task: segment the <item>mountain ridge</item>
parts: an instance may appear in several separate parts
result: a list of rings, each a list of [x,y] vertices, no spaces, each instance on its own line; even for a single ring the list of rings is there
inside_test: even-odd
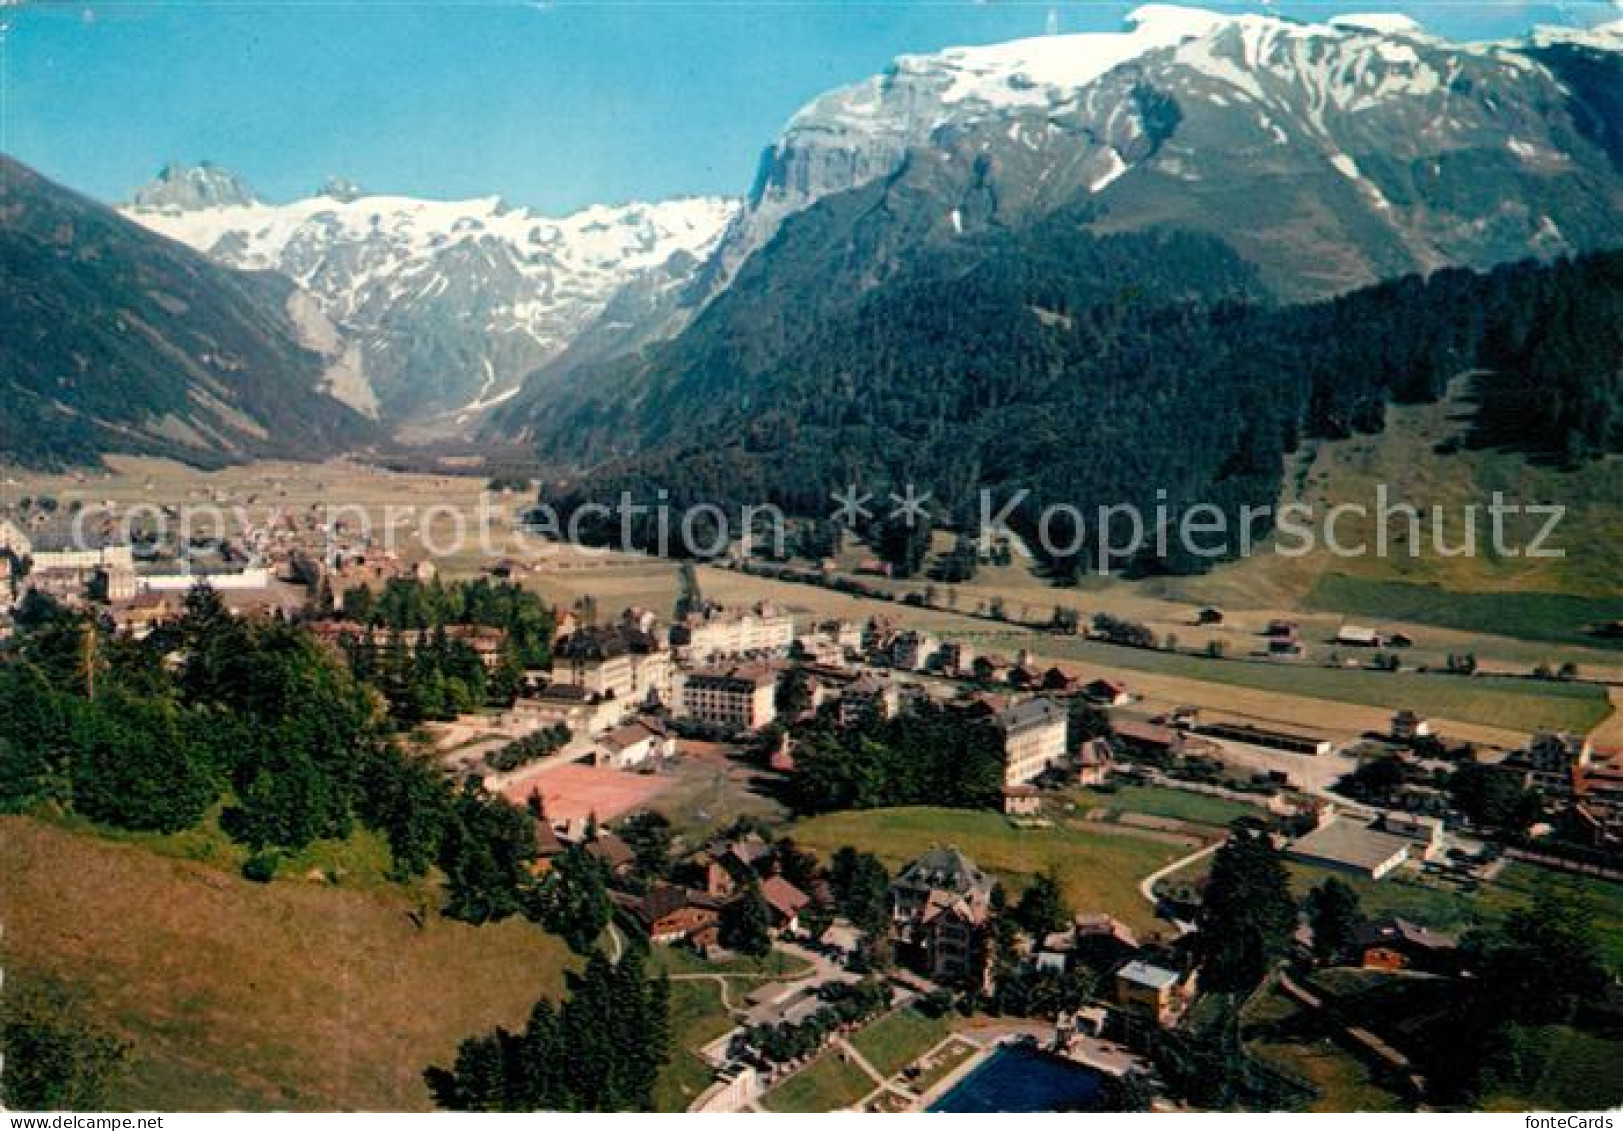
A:
[[[240,192],[197,192],[193,173],[170,166],[155,185],[137,191],[121,211],[130,219],[235,268],[276,271],[290,279],[357,350],[357,406],[371,404],[388,421],[441,430],[456,427],[515,391],[522,377],[560,352],[623,286],[637,279],[684,271],[704,254],[735,206],[723,198],[684,198],[653,204],[594,206],[558,219],[507,205],[495,196],[453,202],[366,193],[355,183],[331,178],[319,194],[280,204],[264,202],[233,175],[204,164],[205,181],[243,186]]]
[[[111,452],[168,456],[208,466],[265,456],[321,457],[374,444],[382,437],[364,416],[330,395],[341,361],[330,349],[310,348],[312,324],[300,326],[288,306],[296,292],[279,276],[233,272],[0,155],[0,296],[0,316],[11,330],[0,341],[0,456],[33,466],[95,461]]]

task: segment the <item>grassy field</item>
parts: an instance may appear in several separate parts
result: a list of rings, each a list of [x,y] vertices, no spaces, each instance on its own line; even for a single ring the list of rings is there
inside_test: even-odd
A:
[[[428,916],[424,928],[412,923],[421,908],[412,895],[394,890],[356,891],[312,883],[251,884],[210,865],[165,856],[25,818],[0,818],[0,905],[6,909],[2,956],[7,979],[71,985],[84,1002],[88,1020],[131,1044],[132,1065],[110,1102],[119,1109],[420,1110],[430,1106],[420,1073],[431,1064],[448,1064],[460,1040],[493,1027],[521,1025],[537,998],[559,994],[570,958],[560,941],[519,920],[477,928]]]
[[[1474,411],[1467,382],[1458,381],[1445,402],[1423,406],[1392,406],[1382,434],[1307,445],[1287,473],[1287,501],[1306,501],[1320,516],[1339,503],[1362,504],[1368,515],[1349,514],[1338,533],[1343,544],[1376,543],[1377,488],[1385,485],[1390,505],[1411,504],[1425,514],[1421,543],[1411,547],[1403,519],[1388,524],[1392,537],[1387,555],[1335,556],[1324,549],[1296,559],[1268,553],[1224,567],[1184,588],[1190,596],[1270,603],[1302,598],[1324,572],[1338,572],[1378,581],[1435,585],[1454,592],[1519,592],[1623,595],[1623,513],[1616,504],[1623,495],[1623,460],[1612,456],[1571,471],[1531,462],[1516,453],[1467,450],[1440,456],[1435,447],[1465,434]],[[1496,553],[1485,509],[1496,491],[1510,504],[1560,502],[1567,512],[1547,546],[1565,551],[1561,558]],[[1451,556],[1437,554],[1431,528],[1432,507],[1442,507],[1448,545],[1461,544],[1467,506],[1477,507],[1475,553]],[[1506,547],[1522,549],[1544,519],[1518,516],[1506,523]]]
[[[767,1093],[762,1100],[763,1107],[775,1112],[802,1113],[827,1113],[854,1105],[877,1086],[868,1074],[837,1050],[830,1048],[810,1064]]]
[[[1379,1084],[1365,1060],[1333,1038],[1329,1027],[1276,989],[1259,999],[1244,1015],[1246,1049],[1254,1056],[1293,1077],[1311,1083],[1320,1094],[1308,1109],[1315,1112],[1336,1113],[1397,1111],[1407,1109],[1400,1096]]]
[[[1437,879],[1402,870],[1378,882],[1299,862],[1288,862],[1294,892],[1300,897],[1332,876],[1349,884],[1359,896],[1362,912],[1367,916],[1398,915],[1424,926],[1456,934],[1494,923],[1515,908],[1530,905],[1540,884],[1572,887],[1586,894],[1595,908],[1594,920],[1608,963],[1615,969],[1623,969],[1623,884],[1557,873],[1523,862],[1509,863],[1497,877],[1469,895]],[[1202,875],[1211,861],[1204,860],[1167,878],[1166,884],[1176,885]]]
[[[1151,929],[1157,921],[1136,886],[1146,876],[1184,853],[1180,849],[1144,840],[1061,826],[1043,829],[1015,828],[999,813],[920,807],[829,814],[793,824],[789,831],[799,843],[826,856],[847,844],[877,854],[893,872],[934,845],[954,845],[1004,882],[1012,898],[1044,870],[1054,870],[1072,907],[1077,912],[1109,912],[1139,929]]]
[[[1320,667],[1311,664],[1211,659],[1179,653],[1121,647],[1078,638],[1046,637],[1039,643],[1003,641],[1004,647],[1023,644],[1049,657],[1081,660],[1104,667],[1152,673],[1278,693],[1394,710],[1406,707],[1434,717],[1464,720],[1525,732],[1538,729],[1590,730],[1611,712],[1604,688],[1592,684],[1526,680],[1506,677],[1462,677],[1436,673],[1398,672]]]
[[[1545,1055],[1539,1058],[1541,1070],[1538,1078],[1518,1093],[1498,1092],[1484,1097],[1483,1108],[1490,1111],[1547,1111],[1562,1112],[1615,1110],[1623,1100],[1623,1079],[1618,1070],[1623,1061],[1623,1042],[1568,1028],[1551,1026],[1540,1031],[1539,1037],[1546,1042]]]
[[[713,981],[672,981],[670,1024],[675,1052],[656,1083],[655,1104],[657,1110],[665,1112],[682,1112],[709,1087],[713,1079],[713,1070],[696,1054],[699,1050],[729,1030],[734,1025],[721,1001],[719,988]],[[657,954],[669,948],[655,948]]]
[[[1091,788],[1079,789],[1074,795],[1078,806],[1084,809],[1104,808],[1116,814],[1138,813],[1224,828],[1237,817],[1256,816],[1263,812],[1258,806],[1182,790],[1156,786],[1123,785],[1103,790]]]
[[[663,972],[673,975],[708,974],[722,974],[734,979],[791,979],[808,973],[811,968],[806,962],[776,949],[759,958],[739,954],[721,961],[711,961],[683,947],[658,945],[653,947],[648,967],[651,975]]]
[[[884,1076],[893,1076],[949,1035],[950,1027],[945,1018],[930,1018],[911,1008],[902,1008],[861,1029],[849,1042]]]
[[[1499,634],[1587,647],[1623,649],[1623,640],[1609,641],[1594,636],[1591,626],[1623,619],[1623,598],[1536,592],[1452,592],[1432,585],[1379,581],[1333,573],[1322,576],[1304,600],[1309,608],[1332,610],[1378,621],[1394,620],[1437,625],[1462,631]]]

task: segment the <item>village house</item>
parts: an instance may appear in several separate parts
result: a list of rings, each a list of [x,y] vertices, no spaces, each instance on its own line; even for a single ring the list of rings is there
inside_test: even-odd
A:
[[[892,640],[890,647],[890,658],[891,666],[900,670],[917,672],[927,669],[935,659],[941,643],[933,634],[911,630],[898,633]]]
[[[770,876],[760,884],[761,894],[772,913],[774,929],[781,934],[797,934],[800,928],[799,915],[811,902],[810,896],[780,876]]]
[[[669,945],[688,941],[698,934],[718,924],[721,904],[706,893],[693,891],[673,884],[655,883],[644,895],[638,896],[615,892],[610,898],[630,913],[644,929],[652,943]]]
[[[1209,756],[1218,752],[1216,745],[1159,723],[1148,723],[1130,719],[1120,719],[1112,723],[1114,745],[1124,753],[1153,761],[1172,761],[1191,756]]]
[[[1411,970],[1439,974],[1453,973],[1457,967],[1458,943],[1454,937],[1415,924],[1399,917],[1389,916],[1360,923],[1353,932],[1353,943],[1360,965],[1369,969],[1392,970]]]
[[[635,768],[651,761],[669,759],[676,753],[676,739],[657,718],[639,717],[630,722],[599,735],[591,741],[593,765],[622,770]]]
[[[1114,975],[1114,1003],[1128,1016],[1152,1020],[1158,1027],[1169,1028],[1179,1020],[1193,996],[1195,976],[1139,959],[1134,959],[1123,966]]]
[[[1034,785],[1009,785],[1002,788],[1003,806],[1006,815],[1027,817],[1041,815],[1041,793]]]
[[[1435,737],[1434,728],[1429,720],[1409,709],[1402,709],[1394,714],[1390,728],[1390,736],[1393,741],[1401,743],[1412,743],[1419,739]]]
[[[1078,776],[1078,784],[1089,787],[1102,785],[1109,779],[1114,763],[1112,748],[1105,738],[1094,738],[1082,742],[1077,754]]]
[[[906,866],[891,884],[892,923],[899,943],[914,952],[932,979],[956,985],[984,986],[988,975],[988,937],[994,881],[958,849],[950,847],[935,847]]]
[[[1082,690],[1089,700],[1103,705],[1120,706],[1130,703],[1132,698],[1129,688],[1123,681],[1100,678],[1086,684]]]
[[[1011,786],[1028,784],[1050,769],[1063,763],[1067,754],[1068,715],[1063,705],[1048,697],[1038,697],[1014,704],[995,715],[995,722],[1004,736],[1005,769],[1004,782]]]
[[[884,720],[895,717],[900,707],[900,691],[894,683],[871,674],[865,674],[844,687],[839,695],[837,707],[839,723],[843,726],[851,726],[870,719]]]
[[[1380,822],[1383,831],[1416,842],[1418,851],[1422,859],[1430,861],[1442,858],[1446,849],[1443,820],[1439,817],[1401,812],[1388,812]]]

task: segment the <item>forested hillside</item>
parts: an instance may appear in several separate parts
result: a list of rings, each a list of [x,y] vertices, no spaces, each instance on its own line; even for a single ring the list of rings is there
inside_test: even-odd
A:
[[[327,360],[301,343],[299,330],[284,308],[292,285],[286,279],[226,270],[5,158],[0,159],[0,323],[0,459],[47,467],[92,462],[107,452],[165,455],[209,466],[262,455],[319,456],[334,454],[377,439],[372,423],[325,391]]]
[[[1032,491],[1014,522],[1030,524],[1041,505],[1064,502],[1093,514],[1098,506],[1130,502],[1150,514],[1164,489],[1171,511],[1206,501],[1231,513],[1277,501],[1284,457],[1306,436],[1335,437],[1380,430],[1388,401],[1423,402],[1438,398],[1451,375],[1482,366],[1480,444],[1512,445],[1540,458],[1577,461],[1617,445],[1623,382],[1623,253],[1602,253],[1549,265],[1526,262],[1483,274],[1454,270],[1396,280],[1317,305],[1267,306],[1248,268],[1214,240],[1180,233],[1094,237],[1074,218],[1053,218],[1033,228],[919,255],[884,285],[847,298],[845,309],[796,307],[793,291],[774,303],[764,281],[744,278],[681,339],[647,359],[645,372],[602,384],[600,397],[555,419],[548,441],[597,467],[552,503],[615,499],[623,489],[646,501],[665,488],[676,505],[776,502],[794,514],[827,515],[832,491],[854,482],[878,492],[912,482],[932,492],[938,518],[965,518],[980,488]],[[1136,562],[1139,568],[1185,570],[1202,564],[1172,557]]]

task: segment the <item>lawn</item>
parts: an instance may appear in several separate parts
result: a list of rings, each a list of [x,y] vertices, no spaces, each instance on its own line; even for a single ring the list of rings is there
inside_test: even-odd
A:
[[[697,1052],[733,1027],[733,1022],[721,1002],[718,985],[709,981],[673,981],[671,985],[671,1005],[670,1026],[675,1051],[670,1061],[661,1072],[655,1088],[655,1108],[664,1112],[682,1112],[709,1087],[714,1077],[712,1068],[698,1056]]]
[[[650,974],[665,972],[674,975],[701,974],[725,974],[732,978],[787,979],[802,976],[810,971],[810,964],[776,949],[759,958],[737,954],[722,961],[711,961],[684,947],[653,946],[649,964]]]
[[[1470,894],[1434,878],[1403,870],[1378,881],[1291,860],[1287,865],[1298,898],[1333,876],[1350,885],[1358,895],[1365,916],[1396,915],[1435,929],[1460,935],[1474,927],[1492,925],[1513,909],[1530,905],[1540,883],[1574,887],[1589,897],[1595,909],[1594,921],[1606,959],[1614,969],[1623,969],[1623,884],[1558,873],[1524,862],[1509,863],[1496,878]],[[1209,858],[1166,879],[1165,884],[1175,886],[1199,878],[1210,866]]]
[[[1623,970],[1623,885],[1596,879],[1559,874],[1525,863],[1510,863],[1493,882],[1484,884],[1476,893],[1466,894],[1425,877],[1395,876],[1376,882],[1292,862],[1289,866],[1299,895],[1333,874],[1350,883],[1359,895],[1363,911],[1369,915],[1394,914],[1436,929],[1460,933],[1474,926],[1494,923],[1513,909],[1529,905],[1540,882],[1573,887],[1588,895],[1596,911],[1594,921],[1610,966]]]
[[[90,1023],[130,1043],[131,1064],[109,1099],[113,1109],[200,1110],[422,1110],[431,1106],[422,1071],[452,1061],[459,1041],[497,1026],[521,1026],[538,997],[559,995],[571,958],[560,941],[519,919],[477,928],[426,914],[418,895],[397,889],[351,890],[314,882],[251,883],[213,865],[179,859],[28,818],[0,818],[0,905],[5,908],[4,961],[7,981],[71,985]]]
[[[930,1064],[907,1084],[921,1096],[926,1095],[955,1072],[980,1051],[980,1046],[962,1038],[955,1038],[932,1057]]]
[[[1000,813],[921,807],[834,813],[795,823],[789,830],[797,842],[827,857],[846,844],[878,855],[893,872],[935,845],[954,845],[1004,882],[1012,898],[1044,870],[1054,870],[1071,906],[1077,912],[1109,912],[1141,930],[1156,924],[1151,908],[1137,890],[1141,879],[1185,853],[1177,848],[1145,839],[1067,827],[1015,828]]]
[[[1400,1096],[1377,1083],[1367,1062],[1333,1038],[1324,1023],[1275,989],[1251,1006],[1245,1017],[1247,1052],[1291,1077],[1311,1083],[1320,1094],[1308,1109],[1314,1112],[1339,1113],[1406,1110]]]
[[[1623,1063],[1623,1042],[1564,1027],[1551,1026],[1538,1031],[1537,1037],[1545,1042],[1544,1055],[1538,1058],[1541,1070],[1538,1078],[1516,1093],[1494,1092],[1483,1098],[1483,1108],[1494,1111],[1551,1111],[1562,1112],[1615,1110],[1623,1101],[1623,1081],[1617,1068]]]
[[[1340,612],[1377,621],[1390,620],[1432,624],[1451,629],[1600,648],[1623,648],[1623,641],[1602,639],[1591,632],[1592,626],[1623,619],[1623,598],[1532,592],[1456,592],[1431,585],[1377,581],[1333,573],[1322,576],[1304,601],[1309,608]]]
[[[863,1029],[851,1039],[851,1044],[885,1077],[893,1076],[946,1037],[951,1030],[945,1018],[929,1018],[910,1007],[895,1011]]]
[[[219,803],[195,826],[173,833],[122,830],[95,823],[81,815],[47,806],[32,815],[66,829],[105,840],[139,847],[157,855],[206,864],[237,873],[251,854],[245,846],[231,839],[219,826],[219,816],[226,803]],[[317,840],[299,851],[278,856],[276,879],[303,881],[317,879],[339,887],[359,889],[400,888],[388,875],[392,860],[385,837],[358,824],[346,838]]]
[[[831,1048],[820,1055],[816,1060],[768,1092],[761,1102],[769,1111],[795,1113],[828,1113],[852,1106],[877,1087],[869,1075],[838,1050]]]
[[[1046,657],[1076,660],[1107,667],[1371,707],[1395,709],[1407,707],[1426,715],[1525,732],[1541,729],[1562,729],[1587,732],[1611,712],[1604,688],[1595,684],[1542,681],[1501,676],[1462,677],[1440,673],[1402,672],[1394,673],[1260,660],[1222,659],[1113,645],[1074,637],[1049,636],[1034,645],[1030,637],[988,637],[989,645],[1033,648]]]
[[[1157,786],[1122,785],[1104,790],[1088,788],[1076,792],[1076,801],[1083,809],[1104,808],[1117,813],[1138,813],[1224,828],[1236,818],[1259,815],[1264,811],[1257,806],[1193,792]]]

